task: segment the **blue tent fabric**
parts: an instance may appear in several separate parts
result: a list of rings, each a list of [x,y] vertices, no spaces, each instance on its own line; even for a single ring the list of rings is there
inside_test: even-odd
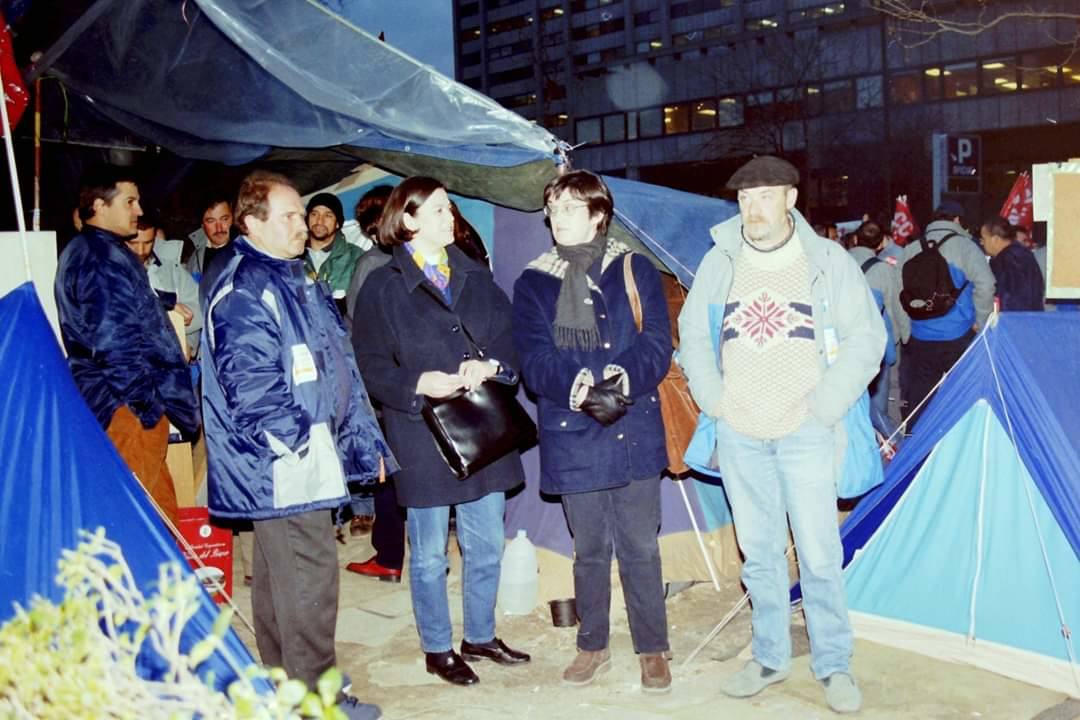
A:
[[[915,473],[936,445],[978,399],[985,400],[1006,428],[1006,410],[1016,436],[1018,450],[1036,485],[1077,557],[1080,558],[1080,439],[1075,431],[1080,425],[1080,377],[1076,372],[1076,358],[1080,350],[1080,323],[1073,316],[1050,313],[1001,313],[995,327],[988,327],[979,335],[925,408],[915,432],[886,469],[885,482],[863,499],[841,527],[846,562],[862,547],[906,490]]]
[[[137,583],[149,595],[162,562],[176,562],[186,569],[188,565],[136,479],[126,467],[80,395],[32,285],[27,282],[0,299],[0,423],[0,529],[0,622],[13,616],[15,602],[26,607],[34,594],[59,602],[63,591],[55,582],[61,550],[75,547],[79,543],[78,530],[104,527],[107,537],[120,545]],[[186,627],[182,649],[209,635],[219,610],[204,592],[199,610]],[[237,676],[220,651],[200,667],[200,673],[213,670],[219,687],[224,687]],[[225,639],[225,651],[242,669],[255,661],[231,629]],[[160,670],[152,657],[141,657],[141,671],[152,677]]]

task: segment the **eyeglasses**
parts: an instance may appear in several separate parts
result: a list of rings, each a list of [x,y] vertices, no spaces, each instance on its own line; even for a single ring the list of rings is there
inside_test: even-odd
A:
[[[589,204],[582,202],[568,202],[558,205],[553,205],[549,204],[544,207],[544,213],[546,217],[554,217],[560,215],[571,215],[577,213],[581,210],[587,208]]]

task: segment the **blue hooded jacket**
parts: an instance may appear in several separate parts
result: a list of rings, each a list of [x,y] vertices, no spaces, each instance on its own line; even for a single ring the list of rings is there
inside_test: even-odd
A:
[[[388,474],[399,469],[377,423],[342,322],[325,285],[307,280],[302,259],[277,259],[259,251],[243,235],[232,242],[237,250],[214,284],[206,310],[201,361],[208,460],[209,506],[213,516],[260,520],[337,507],[348,499],[347,482],[372,482],[379,476],[381,459]]]

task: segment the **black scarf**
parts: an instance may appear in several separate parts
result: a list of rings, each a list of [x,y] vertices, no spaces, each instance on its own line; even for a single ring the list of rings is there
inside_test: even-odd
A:
[[[556,251],[560,259],[567,263],[556,305],[556,312],[553,328],[556,346],[563,349],[579,349],[585,351],[593,351],[600,347],[600,338],[591,301],[585,302],[591,298],[587,280],[588,269],[603,255],[608,238],[598,234],[586,244],[570,246],[556,245]]]

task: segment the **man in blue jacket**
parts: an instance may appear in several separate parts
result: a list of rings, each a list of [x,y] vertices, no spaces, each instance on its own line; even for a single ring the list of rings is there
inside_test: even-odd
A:
[[[84,227],[63,250],[57,269],[55,291],[62,336],[73,378],[87,403],[125,461],[159,507],[174,524],[179,520],[174,486],[166,464],[170,419],[185,436],[192,437],[200,426],[199,413],[186,362],[177,337],[139,259],[124,243],[136,235],[141,211],[138,188],[131,176],[116,168],[106,167],[88,173],[81,182],[78,213]]]
[[[286,177],[257,171],[242,181],[236,206],[237,223],[243,234],[232,242],[236,251],[211,287],[205,320],[202,366],[208,461],[209,504],[212,516],[253,521],[255,534],[252,591],[257,646],[264,665],[283,667],[290,677],[304,681],[313,692],[319,676],[337,662],[334,641],[340,576],[330,510],[348,500],[346,482],[375,482],[380,476],[398,469],[378,426],[348,342],[346,330],[323,285],[308,280],[301,258],[308,234],[301,197]],[[378,718],[379,709],[347,697],[340,706],[350,718]]]
[[[795,208],[799,175],[795,167],[780,158],[761,155],[734,172],[726,187],[737,191],[740,214],[711,229],[715,246],[704,256],[679,318],[680,358],[696,403],[715,426],[714,468],[722,475],[744,561],[742,579],[752,600],[753,660],[720,683],[724,694],[748,698],[790,675],[791,655],[788,564],[785,553],[789,520],[798,558],[814,675],[824,683],[827,704],[836,712],[856,712],[862,697],[850,670],[853,642],[841,572],[843,555],[837,521],[837,487],[844,452],[849,452],[844,419],[879,369],[886,342],[884,323],[859,266],[839,244],[817,236]]]

